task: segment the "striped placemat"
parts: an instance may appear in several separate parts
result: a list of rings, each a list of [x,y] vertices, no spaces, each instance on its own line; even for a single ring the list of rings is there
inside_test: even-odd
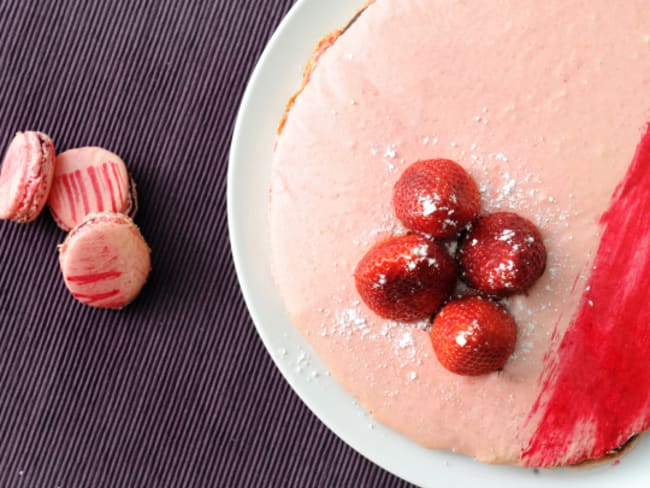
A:
[[[352,487],[407,486],[345,446],[307,410],[274,367],[252,325],[238,287],[228,244],[225,197],[228,148],[236,111],[247,80],[268,38],[293,2],[289,0],[29,0],[0,0],[0,150],[4,151],[15,130],[38,129],[52,135],[59,150],[86,145],[100,145],[123,156],[133,174],[141,197],[137,222],[153,250],[154,271],[140,298],[123,312],[100,311],[78,305],[65,290],[58,268],[56,247],[64,238],[46,211],[33,225],[0,224],[0,487],[243,486]]]

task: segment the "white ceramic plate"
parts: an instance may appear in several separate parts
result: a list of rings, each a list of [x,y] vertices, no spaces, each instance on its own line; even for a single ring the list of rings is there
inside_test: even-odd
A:
[[[364,0],[299,0],[284,20],[268,44],[252,76],[242,101],[233,136],[228,177],[228,218],[233,257],[244,297],[261,338],[279,369],[295,391],[317,417],[348,444],[369,459],[391,472],[419,486],[469,486],[470,482],[482,486],[514,487],[529,486],[559,487],[650,486],[650,468],[646,461],[650,450],[650,436],[646,436],[616,465],[611,463],[591,468],[544,470],[540,472],[516,467],[485,465],[464,456],[424,449],[406,438],[374,422],[328,374],[326,368],[289,321],[270,273],[267,210],[272,153],[276,130],[287,100],[299,88],[302,70],[318,40],[331,31],[344,25],[361,5]]]

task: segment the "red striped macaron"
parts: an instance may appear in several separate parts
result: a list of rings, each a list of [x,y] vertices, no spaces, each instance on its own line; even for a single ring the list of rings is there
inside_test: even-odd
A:
[[[98,147],[82,147],[60,153],[56,159],[56,169],[53,183],[48,202],[52,216],[62,230],[68,231],[83,221],[87,215],[106,211],[118,213],[133,217],[137,211],[137,196],[134,183],[123,160],[114,153]]]
[[[105,212],[88,215],[85,220],[71,231],[64,242],[59,248],[59,262],[66,286],[73,296],[82,303],[91,306],[101,308],[121,309],[130,303],[137,297],[145,283],[151,268],[150,250],[138,228],[129,217],[118,213]]]
[[[12,220],[19,223],[26,223],[35,220],[42,210],[48,198],[51,188],[55,167],[55,154],[54,145],[50,137],[42,133],[33,131],[17,132],[8,148],[0,170],[0,219]]]

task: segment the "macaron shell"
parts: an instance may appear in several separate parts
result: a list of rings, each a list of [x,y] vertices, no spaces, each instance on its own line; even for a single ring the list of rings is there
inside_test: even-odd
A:
[[[24,164],[24,152],[26,149],[26,142],[24,137],[19,132],[10,144],[4,157],[0,171],[0,219],[13,219],[20,204],[21,198],[23,191],[25,176],[27,168]]]
[[[98,147],[83,147],[62,152],[57,156],[53,187],[48,202],[53,217],[61,229],[68,231],[82,222],[87,215],[106,211],[121,213],[133,217],[137,204],[133,201],[134,195],[131,189],[132,179],[123,160],[114,153]]]
[[[35,219],[42,209],[50,189],[53,171],[54,148],[51,139],[42,133],[28,131],[17,133],[8,148],[0,170],[0,219],[8,219],[20,222],[28,222]]]
[[[52,184],[55,166],[55,151],[53,142],[50,137],[42,133],[32,131],[23,133],[27,143],[27,150],[25,162],[26,168],[25,185],[22,199],[13,221],[21,223],[27,223],[36,219],[40,214],[48,199]]]
[[[132,302],[138,295],[146,281],[151,268],[150,250],[136,225],[125,215],[109,212],[89,215],[79,226],[72,230],[60,248],[59,262],[66,286],[75,298],[84,304],[100,308],[120,309]]]

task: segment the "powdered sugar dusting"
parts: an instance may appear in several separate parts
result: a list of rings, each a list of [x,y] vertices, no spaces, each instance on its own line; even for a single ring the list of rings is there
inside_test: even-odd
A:
[[[381,163],[389,173],[394,173],[400,168],[397,168],[405,164],[406,160],[400,157],[396,143],[380,144],[381,143],[370,142],[368,145],[371,157]]]
[[[393,212],[389,212],[382,215],[378,222],[371,230],[364,240],[372,242],[376,241],[379,238],[403,234],[407,231],[406,230],[401,223],[395,216]]]
[[[358,302],[353,302],[350,307],[341,310],[337,310],[334,315],[333,326],[335,327],[331,330],[335,333],[351,335],[354,331],[360,332],[362,336],[365,336],[369,331],[367,319],[361,315],[359,304]]]
[[[398,342],[398,346],[403,349],[405,348],[414,346],[414,342],[413,335],[409,332],[404,332]]]
[[[431,195],[427,194],[425,195],[420,195],[418,198],[418,202],[422,208],[422,212],[423,216],[427,217],[439,210],[439,207],[436,205],[441,202],[441,197],[436,194]]]
[[[395,159],[397,155],[395,148],[395,144],[390,144],[392,145],[387,146],[384,152],[384,153],[383,157],[386,158],[391,159]]]
[[[375,283],[373,283],[372,287],[376,289],[382,288],[387,282],[387,280],[386,275],[382,274],[379,274],[379,278],[377,282]]]
[[[476,332],[480,331],[481,327],[477,320],[473,320],[471,324],[467,329],[463,330],[456,336],[455,341],[460,347],[466,346],[468,342],[467,338],[473,336]]]
[[[321,336],[326,337],[330,335],[349,337],[356,336],[363,340],[385,340],[394,341],[394,350],[404,352],[404,356],[412,359],[414,355],[415,339],[414,330],[427,331],[430,325],[429,320],[424,320],[413,323],[405,323],[384,319],[368,311],[359,300],[352,300],[346,304],[340,296],[332,296],[333,308],[319,308],[318,311],[322,318],[321,323]]]

